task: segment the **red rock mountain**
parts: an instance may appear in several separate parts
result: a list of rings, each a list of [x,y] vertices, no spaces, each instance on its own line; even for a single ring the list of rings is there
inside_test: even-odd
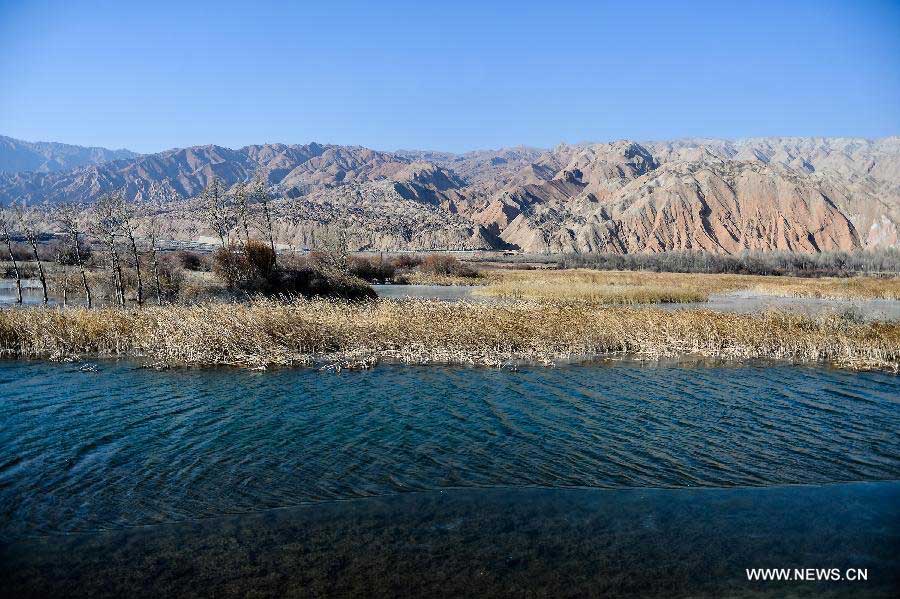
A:
[[[107,190],[124,187],[130,197],[140,197],[155,183],[165,183],[186,199],[199,194],[214,175],[230,185],[261,174],[279,197],[279,227],[286,242],[307,247],[325,227],[340,227],[349,234],[354,249],[516,248],[526,252],[655,252],[678,249],[733,253],[745,250],[793,250],[806,252],[900,245],[900,137],[875,140],[831,138],[766,138],[737,140],[686,140],[640,143],[625,141],[598,144],[562,145],[548,151],[516,148],[455,154],[418,151],[381,152],[364,148],[311,143],[304,145],[264,144],[234,150],[216,146],[199,146],[49,172],[19,172],[0,174],[0,204],[15,199],[56,202],[93,199]]]

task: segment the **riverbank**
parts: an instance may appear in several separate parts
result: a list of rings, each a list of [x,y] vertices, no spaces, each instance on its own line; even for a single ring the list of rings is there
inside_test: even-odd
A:
[[[366,368],[380,362],[468,364],[495,367],[523,362],[544,364],[614,355],[653,359],[693,356],[727,359],[774,359],[805,363],[823,363],[850,369],[900,371],[900,322],[863,322],[833,314],[814,318],[781,312],[737,314],[697,310],[669,311],[651,308],[608,307],[584,303],[521,300],[493,304],[423,300],[360,302],[297,299],[285,301],[259,299],[245,303],[150,307],[139,310],[28,307],[0,312],[0,356],[65,360],[88,356],[140,358],[157,367],[229,365],[254,368],[307,365]]]

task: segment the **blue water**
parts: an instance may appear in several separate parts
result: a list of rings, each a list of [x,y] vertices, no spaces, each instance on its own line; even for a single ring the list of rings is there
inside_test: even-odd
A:
[[[10,361],[0,363],[0,534],[11,535],[100,529],[206,517],[316,501],[455,487],[674,487],[766,485],[900,479],[900,378],[893,375],[771,365],[724,367],[643,366],[631,364],[522,369],[518,372],[462,368],[383,366],[368,371],[328,374],[306,369],[259,373],[231,370],[152,371],[127,363],[101,363],[96,372],[82,372],[79,366]]]
[[[900,469],[900,377],[763,363],[739,366],[604,364],[510,370],[390,365],[335,374],[300,368],[263,373],[224,369],[153,371],[129,362],[101,362],[95,365],[0,361],[0,574],[6,574],[15,596],[42,596],[73,588],[99,596],[150,594],[242,595],[262,589],[261,596],[370,594],[392,596],[454,588],[451,594],[520,595],[535,589],[554,596],[655,592],[670,596],[753,591],[741,577],[744,566],[869,567],[881,578],[864,588],[892,595],[898,565]],[[720,585],[704,574],[713,562],[721,569]],[[491,584],[479,588],[479,564],[485,565]],[[815,585],[789,587],[800,594],[823,589]],[[383,571],[378,580],[364,576],[366,567]]]

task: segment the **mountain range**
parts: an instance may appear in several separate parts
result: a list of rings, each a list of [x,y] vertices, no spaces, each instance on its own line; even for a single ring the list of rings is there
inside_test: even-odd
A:
[[[359,147],[312,143],[301,145],[267,144],[231,149],[209,144],[145,155],[59,144],[32,144],[0,138],[0,204],[16,199],[53,202],[88,201],[111,189],[124,188],[129,197],[139,198],[160,183],[186,198],[196,197],[214,175],[229,185],[261,175],[280,200],[275,204],[280,242],[310,248],[325,231],[337,227],[347,233],[352,249],[381,250],[510,248],[532,253],[609,251],[621,253],[695,249],[727,254],[748,250],[790,250],[811,252],[900,245],[900,136],[880,139],[767,137],[737,140],[701,139],[644,142],[626,141],[558,146],[552,149],[515,147],[458,154],[411,150],[385,152]],[[178,220],[180,236],[208,236],[186,200]]]
[[[100,147],[87,147],[51,142],[28,142],[0,135],[0,173],[13,173],[27,171],[45,173],[72,169],[84,166],[101,164],[106,162],[137,157],[137,153],[125,149],[111,150]]]

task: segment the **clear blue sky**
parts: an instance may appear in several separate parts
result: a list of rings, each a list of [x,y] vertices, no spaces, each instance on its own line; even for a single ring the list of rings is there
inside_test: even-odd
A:
[[[0,133],[20,138],[128,148],[145,152],[210,142],[231,147],[271,141],[358,144],[380,149],[425,148],[457,151],[517,144],[543,146],[590,140],[671,138],[688,136],[815,135],[882,136],[900,134],[900,1],[797,2],[527,2],[282,2],[179,1],[56,2],[0,0]]]

